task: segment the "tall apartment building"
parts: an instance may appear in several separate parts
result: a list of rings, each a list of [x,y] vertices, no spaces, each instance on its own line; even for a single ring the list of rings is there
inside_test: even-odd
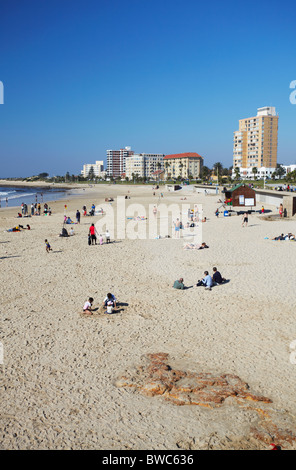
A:
[[[107,150],[107,176],[115,178],[119,177],[126,172],[126,158],[131,156],[135,153],[131,149],[131,147],[125,147],[124,149],[116,150]]]
[[[166,178],[170,177],[174,179],[180,177],[186,179],[190,176],[197,179],[200,175],[203,164],[204,159],[197,153],[190,152],[188,153],[166,155],[164,158],[164,166]]]
[[[239,130],[234,132],[233,157],[233,169],[238,167],[242,173],[249,168],[259,168],[263,167],[270,168],[276,168],[277,164],[278,123],[278,118],[274,107],[263,107],[257,109],[257,116],[239,120]]]
[[[81,173],[83,177],[87,178],[91,169],[92,168],[93,168],[94,174],[97,177],[103,177],[104,171],[104,166],[103,161],[97,161],[93,164],[84,164],[83,166],[83,170],[81,170]]]

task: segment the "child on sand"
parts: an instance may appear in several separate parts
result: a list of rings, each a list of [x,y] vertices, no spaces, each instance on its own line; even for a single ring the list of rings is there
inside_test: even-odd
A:
[[[52,249],[47,239],[45,239],[46,251],[47,252],[52,251]]]
[[[108,293],[106,298],[104,300],[104,307],[105,307],[108,309],[104,312],[107,313],[113,313],[113,310],[116,309],[116,300],[115,296],[111,293]]]
[[[83,313],[86,314],[92,315],[92,304],[94,299],[91,296],[85,303],[83,309]]]

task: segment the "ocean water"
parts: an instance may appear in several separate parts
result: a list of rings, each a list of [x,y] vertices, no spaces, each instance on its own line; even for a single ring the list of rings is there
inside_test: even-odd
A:
[[[61,199],[69,195],[69,190],[62,190],[59,188],[51,188],[21,187],[16,187],[0,186],[0,194],[1,208],[8,207],[20,207],[23,202],[29,206],[30,204],[35,202],[40,203],[48,201],[57,200]]]

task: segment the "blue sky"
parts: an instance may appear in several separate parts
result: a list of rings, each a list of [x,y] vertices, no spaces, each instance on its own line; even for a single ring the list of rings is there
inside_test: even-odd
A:
[[[232,165],[233,131],[238,130],[238,119],[255,115],[258,107],[273,105],[279,114],[279,138],[278,161],[282,163],[296,163],[295,137],[296,107],[289,102],[290,82],[296,78],[295,41],[295,2],[270,0],[241,2],[212,0],[208,2],[168,0],[0,0],[0,80],[4,85],[5,102],[0,107],[0,177],[27,176],[45,171],[51,174],[80,173],[83,164],[106,159],[106,150],[130,146],[137,152],[166,153],[196,152],[204,156],[205,164],[210,167],[219,160],[227,167]]]

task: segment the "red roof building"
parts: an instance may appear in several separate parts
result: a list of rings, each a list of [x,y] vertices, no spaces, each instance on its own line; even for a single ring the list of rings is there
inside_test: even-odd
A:
[[[190,176],[197,179],[200,175],[204,160],[203,157],[196,153],[192,152],[184,152],[186,153],[167,155],[164,158],[164,165],[166,173],[166,178],[176,178],[180,177],[186,179]]]

